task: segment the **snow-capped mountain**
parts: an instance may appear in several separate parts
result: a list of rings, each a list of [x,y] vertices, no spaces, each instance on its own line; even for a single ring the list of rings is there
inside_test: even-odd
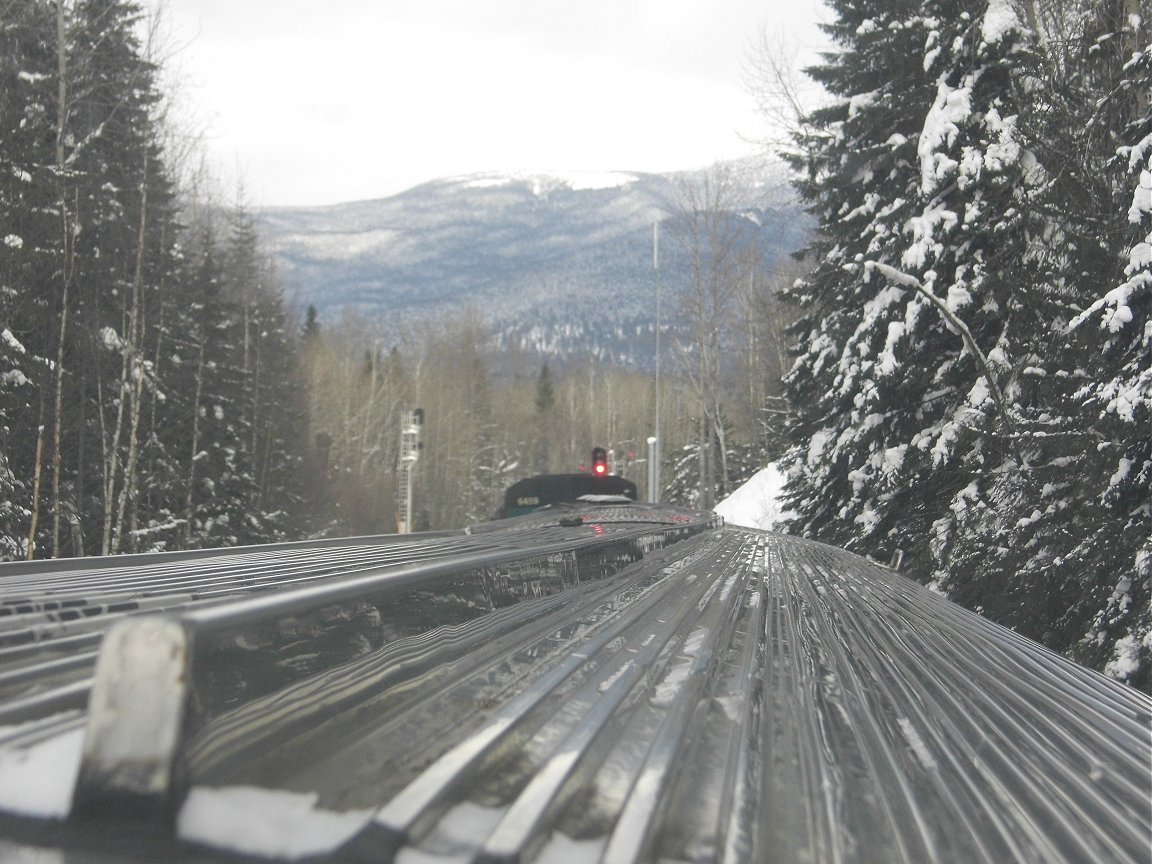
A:
[[[545,172],[474,175],[433,181],[386,199],[314,208],[274,208],[261,213],[265,237],[289,296],[301,305],[314,304],[324,319],[337,320],[346,310],[393,319],[466,308],[485,314],[501,338],[557,357],[586,352],[631,365],[646,366],[651,350],[657,280],[653,270],[653,223],[667,223],[677,211],[685,175]],[[781,181],[763,173],[750,185],[739,214],[758,223],[769,263],[800,245],[803,220]],[[674,325],[675,289],[681,282],[685,258],[672,230],[661,230],[659,275],[665,320]]]

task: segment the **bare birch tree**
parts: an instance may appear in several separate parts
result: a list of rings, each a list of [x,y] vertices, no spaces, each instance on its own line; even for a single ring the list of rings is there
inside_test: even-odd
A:
[[[757,225],[740,214],[738,178],[732,166],[717,165],[684,183],[672,231],[688,264],[687,282],[680,291],[680,306],[691,336],[679,344],[682,370],[697,402],[699,476],[698,481],[699,507],[712,508],[717,492],[726,493],[729,474],[727,459],[728,446],[723,407],[725,402],[724,355],[729,343],[740,297],[752,276],[755,257],[749,253],[754,249]]]

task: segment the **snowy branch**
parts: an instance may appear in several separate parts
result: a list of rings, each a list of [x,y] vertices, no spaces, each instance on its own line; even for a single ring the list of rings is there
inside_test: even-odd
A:
[[[979,347],[966,324],[953,313],[944,302],[933,294],[914,276],[903,272],[882,262],[865,261],[866,271],[877,271],[893,284],[914,289],[933,304],[952,328],[961,335],[964,342],[978,363],[1002,418],[1007,425],[1011,426],[1011,418],[1008,413],[1006,401],[996,380],[992,373],[988,358]]]

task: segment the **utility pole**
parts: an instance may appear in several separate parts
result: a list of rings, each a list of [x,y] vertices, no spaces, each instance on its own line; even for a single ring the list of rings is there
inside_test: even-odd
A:
[[[420,439],[424,418],[423,409],[417,408],[405,415],[401,428],[397,524],[397,533],[404,534],[412,533],[413,492],[413,473],[422,445]]]
[[[655,503],[659,502],[661,494],[660,458],[661,397],[661,331],[659,261],[659,220],[653,223],[653,270],[655,294],[655,410],[654,435],[648,439],[649,458],[648,473],[648,501]]]

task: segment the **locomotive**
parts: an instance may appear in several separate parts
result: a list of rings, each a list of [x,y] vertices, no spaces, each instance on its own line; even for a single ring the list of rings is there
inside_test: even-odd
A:
[[[513,484],[506,490],[503,504],[496,515],[498,519],[521,516],[551,505],[582,502],[597,503],[632,503],[638,500],[637,485],[631,481],[609,473],[607,453],[603,448],[596,447],[592,452],[591,473],[549,474],[530,477]]]

